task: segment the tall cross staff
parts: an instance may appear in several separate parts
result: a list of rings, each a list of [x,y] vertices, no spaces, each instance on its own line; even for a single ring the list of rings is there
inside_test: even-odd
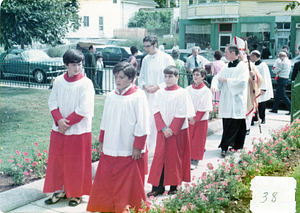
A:
[[[256,115],[256,116],[258,120],[259,128],[260,133],[262,133],[261,127],[261,123],[258,112],[258,107],[255,100],[255,96],[253,101],[256,112],[255,111]],[[250,59],[249,49],[248,48],[247,41],[245,41],[245,52],[247,56],[248,64],[249,72],[251,72]],[[255,94],[255,89],[253,86],[253,91],[252,91],[255,95],[256,93]],[[253,81],[254,79],[256,77],[253,77]]]

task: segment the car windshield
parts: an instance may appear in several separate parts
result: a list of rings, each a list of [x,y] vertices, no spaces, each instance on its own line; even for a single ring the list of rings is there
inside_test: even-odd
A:
[[[46,53],[41,50],[31,50],[29,51],[24,51],[22,54],[24,58],[28,61],[40,61],[51,58],[46,54]]]

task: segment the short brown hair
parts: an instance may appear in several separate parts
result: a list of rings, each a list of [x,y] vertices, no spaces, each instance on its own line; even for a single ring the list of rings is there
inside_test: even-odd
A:
[[[113,75],[118,74],[121,70],[124,74],[124,75],[128,77],[128,78],[133,80],[134,79],[136,75],[136,71],[132,64],[125,61],[124,62],[120,62],[114,66],[113,71]]]
[[[165,73],[163,74],[174,74],[174,76],[178,76],[179,75],[179,71],[177,67],[173,65],[170,65],[166,67],[163,72]]]

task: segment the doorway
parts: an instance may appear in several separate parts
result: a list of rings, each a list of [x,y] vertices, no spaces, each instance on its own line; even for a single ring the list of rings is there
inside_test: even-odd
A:
[[[219,50],[222,50],[220,51],[225,52],[225,49],[226,45],[232,43],[232,34],[219,34]]]

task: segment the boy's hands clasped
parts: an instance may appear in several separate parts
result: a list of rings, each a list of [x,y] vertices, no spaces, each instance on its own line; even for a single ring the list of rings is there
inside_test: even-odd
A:
[[[173,133],[172,129],[168,128],[166,128],[163,132],[165,137],[168,138],[172,136],[173,134]]]
[[[62,119],[61,119],[57,122],[59,126],[58,131],[59,129],[59,133],[64,134],[65,134],[65,133],[70,127],[70,125],[66,124],[70,122],[70,121],[64,118]]]

